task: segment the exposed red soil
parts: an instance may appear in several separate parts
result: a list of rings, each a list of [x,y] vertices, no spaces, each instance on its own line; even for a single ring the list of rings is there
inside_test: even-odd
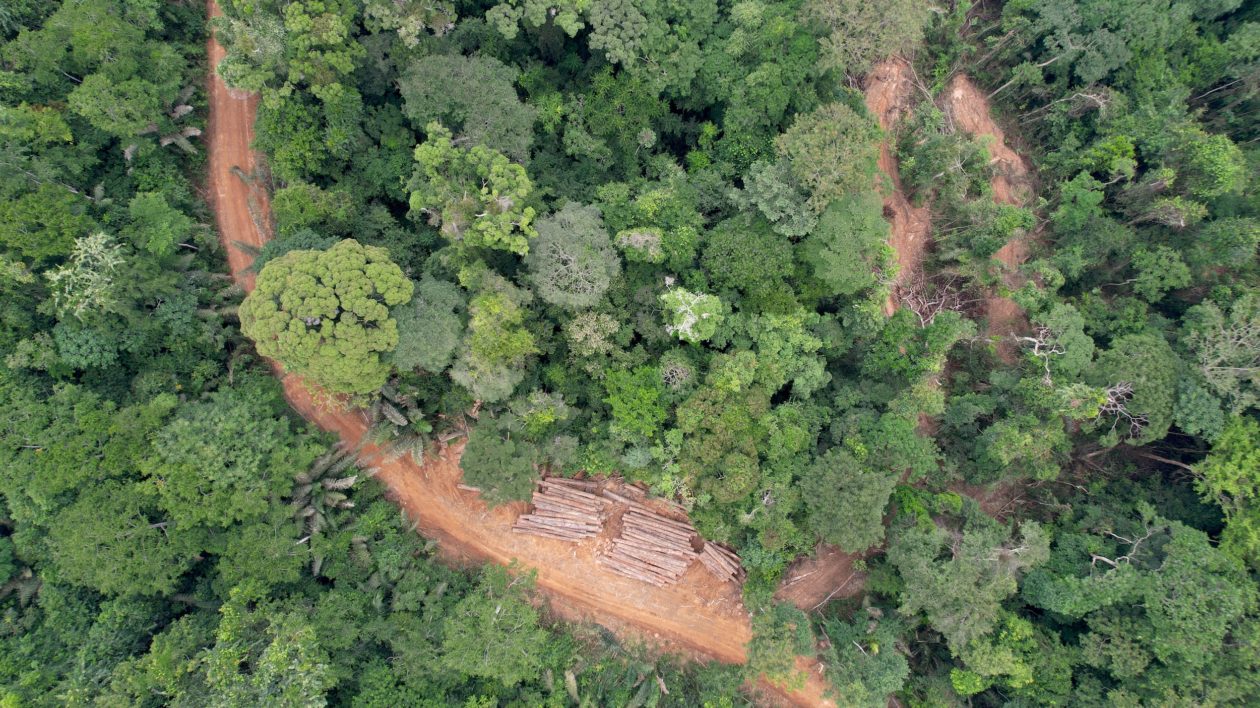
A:
[[[966,76],[958,75],[950,83],[940,98],[942,108],[958,129],[974,136],[989,136],[988,150],[996,173],[991,182],[994,198],[999,203],[1027,206],[1033,195],[1032,166],[1008,145],[1005,134],[992,118],[986,95]],[[1024,312],[1013,300],[998,293],[986,298],[985,305],[988,335],[1001,338],[998,343],[998,354],[1009,364],[1017,359],[1017,351],[1009,335],[1027,330],[1028,322]],[[1003,284],[1009,290],[1017,289],[1025,283],[1018,271],[1029,255],[1028,235],[1013,238],[993,256],[1003,264]]]
[[[254,257],[234,245],[233,240],[259,247],[271,238],[267,220],[254,221],[249,206],[256,205],[256,214],[270,214],[268,190],[255,184],[248,184],[234,173],[233,167],[248,175],[259,173],[259,157],[250,149],[254,136],[254,122],[258,101],[258,94],[243,94],[229,89],[213,70],[225,56],[225,49],[212,38],[208,43],[208,59],[212,75],[209,81],[210,109],[206,137],[209,148],[209,173],[207,190],[227,257],[229,266],[238,283],[247,291],[253,290],[255,275],[246,271]],[[222,14],[214,1],[207,4],[209,17],[213,18]]]
[[[1001,127],[992,118],[987,97],[966,75],[957,75],[949,84],[939,100],[942,108],[957,128],[971,135],[989,138],[987,147],[995,173],[991,181],[994,199],[999,203],[1027,206],[1034,196],[1032,166],[1026,159],[1011,148]],[[984,300],[988,335],[997,339],[997,354],[1005,363],[1012,364],[1018,360],[1018,349],[1010,335],[1027,331],[1029,324],[1025,313],[1013,300],[999,293],[992,293]],[[1008,517],[1020,506],[1025,486],[1011,483],[987,486],[959,484],[949,487],[954,491],[976,500],[987,514],[999,519]],[[1016,290],[1027,281],[1018,270],[1029,257],[1031,234],[1022,234],[1008,241],[993,257],[1003,265],[1002,280],[1007,291]]]
[[[782,583],[775,594],[777,600],[790,602],[803,611],[809,612],[819,609],[830,600],[855,596],[863,593],[866,574],[856,569],[853,564],[865,555],[848,553],[835,546],[820,543],[813,556],[800,559],[791,565],[786,572]]]
[[[716,580],[698,563],[676,585],[659,588],[611,573],[593,561],[606,537],[573,543],[511,533],[510,527],[524,507],[523,503],[489,510],[476,493],[457,488],[463,476],[458,464],[461,448],[452,446],[443,457],[430,457],[419,465],[409,457],[390,459],[373,445],[362,446],[361,465],[378,469],[377,477],[425,535],[436,540],[443,555],[454,561],[516,563],[537,573],[537,582],[555,613],[569,620],[591,620],[665,648],[684,651],[730,663],[746,661],[745,645],[751,635],[749,619],[736,586]],[[235,245],[236,241],[258,248],[270,238],[269,209],[265,189],[248,185],[234,173],[233,166],[248,174],[256,174],[261,160],[251,149],[257,97],[234,95],[212,69],[209,81],[210,111],[207,133],[210,155],[208,192],[230,268],[244,289],[252,290],[255,277],[245,272],[253,257]],[[346,446],[359,447],[368,426],[361,411],[338,409],[321,396],[315,396],[301,379],[278,369],[289,402],[296,411],[323,430],[337,433]],[[834,705],[823,697],[828,684],[812,669],[804,689],[788,693],[762,683],[760,688],[777,702],[802,706]],[[212,68],[224,57],[224,49],[212,38],[207,47]],[[214,0],[207,0],[210,17],[221,14]],[[809,668],[813,662],[802,658],[798,663]]]
[[[888,136],[881,144],[878,162],[879,169],[892,185],[892,191],[884,190],[884,212],[891,224],[890,246],[894,249],[899,269],[893,284],[893,290],[885,306],[886,314],[891,315],[897,308],[897,286],[907,283],[920,271],[930,241],[931,229],[930,210],[927,206],[915,207],[906,199],[900,180],[897,160],[893,152],[892,133],[900,119],[911,108],[911,101],[916,89],[913,69],[905,60],[898,58],[878,63],[865,79],[865,102],[868,109]]]

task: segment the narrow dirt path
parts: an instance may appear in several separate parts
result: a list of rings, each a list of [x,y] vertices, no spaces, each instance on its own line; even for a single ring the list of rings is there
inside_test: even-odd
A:
[[[899,268],[892,291],[885,305],[886,314],[890,315],[898,309],[897,288],[911,281],[921,269],[930,240],[931,230],[930,209],[926,206],[914,207],[905,196],[899,175],[898,163],[893,151],[892,133],[901,118],[910,108],[915,89],[912,68],[905,60],[898,58],[878,63],[866,77],[865,102],[868,109],[888,136],[881,144],[878,162],[879,169],[892,185],[892,191],[885,190],[884,212],[891,225],[890,245],[895,251]]]
[[[991,117],[990,106],[984,93],[965,75],[958,75],[950,83],[940,98],[941,106],[957,128],[971,135],[992,137],[988,148],[996,173],[991,183],[995,202],[1025,206],[1033,197],[1032,169],[1030,164],[1007,144],[1004,132]],[[1000,294],[994,294],[986,299],[985,307],[988,335],[1001,338],[998,343],[998,355],[1008,363],[1014,363],[1019,355],[1009,335],[1027,330],[1028,325],[1026,315],[1014,301]],[[1022,235],[1009,241],[993,256],[1004,265],[1003,282],[1007,290],[1016,290],[1026,282],[1018,270],[1029,256],[1029,235]]]
[[[865,79],[865,104],[887,136],[880,146],[878,165],[881,175],[884,215],[891,227],[889,243],[896,255],[898,270],[885,305],[885,313],[891,316],[899,307],[898,290],[921,272],[931,237],[930,207],[914,207],[905,196],[899,175],[898,163],[893,150],[893,133],[900,120],[910,110],[916,90],[912,68],[904,59],[894,58],[877,64]],[[833,599],[855,596],[863,593],[866,576],[854,568],[854,564],[863,555],[847,553],[834,546],[820,543],[814,556],[796,561],[787,571],[775,597],[808,612]]]
[[[389,496],[408,512],[425,536],[435,539],[446,558],[507,564],[515,561],[537,572],[537,586],[546,594],[554,611],[569,620],[589,620],[628,630],[652,644],[688,651],[729,663],[743,663],[746,659],[745,646],[751,635],[749,619],[736,586],[716,580],[699,564],[695,564],[678,584],[660,589],[606,571],[593,561],[605,538],[575,544],[512,533],[509,528],[525,505],[507,505],[489,510],[476,494],[457,488],[463,476],[458,464],[461,448],[450,448],[446,457],[429,458],[421,466],[408,457],[389,459],[375,446],[365,445],[361,457],[363,466],[379,468],[377,478],[387,487]],[[265,189],[247,184],[237,173],[254,174],[260,159],[251,149],[257,98],[231,92],[213,70],[209,79],[210,111],[207,133],[210,155],[208,192],[230,268],[240,285],[252,291],[254,276],[244,272],[253,259],[235,243],[259,247],[270,238],[268,201]],[[278,369],[289,402],[296,411],[323,430],[337,433],[345,445],[358,447],[368,427],[361,411],[331,409],[317,402],[301,379]],[[802,658],[799,664],[810,669],[806,688],[789,694],[762,683],[762,688],[785,703],[802,706],[834,705],[823,697],[827,687],[813,663]],[[212,37],[208,44],[210,66],[215,68],[226,52]],[[207,0],[210,17],[221,14],[214,0]]]

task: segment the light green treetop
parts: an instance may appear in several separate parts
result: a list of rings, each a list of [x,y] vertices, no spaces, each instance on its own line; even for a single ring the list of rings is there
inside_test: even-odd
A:
[[[325,251],[294,250],[268,263],[259,276],[256,289],[240,307],[242,331],[256,342],[259,353],[278,360],[288,369],[336,393],[369,393],[383,385],[391,368],[380,357],[398,344],[397,325],[388,308],[410,301],[414,285],[381,247],[363,246],[353,239],[339,242]]]
[[[547,302],[572,310],[590,307],[598,303],[620,270],[621,260],[612,245],[597,208],[569,202],[558,212],[537,222],[539,237],[525,260],[538,295]]]
[[[433,121],[426,126],[427,140],[415,149],[416,171],[409,185],[411,210],[416,213],[427,215],[429,223],[438,228],[446,238],[467,246],[500,249],[523,255],[529,251],[529,240],[537,235],[532,225],[536,210],[524,204],[533,188],[524,168],[511,162],[501,153],[480,145],[464,147],[453,142],[451,131]]]
[[[875,176],[880,130],[872,119],[855,111],[843,102],[823,105],[811,113],[799,115],[790,128],[776,139],[776,151],[789,162],[792,174],[800,184],[812,193],[807,203],[820,214],[831,201],[847,194],[869,188]]]
[[[722,302],[719,298],[713,295],[694,293],[682,288],[673,288],[659,297],[664,309],[667,322],[666,329],[684,341],[695,343],[703,342],[713,336],[724,317]]]
[[[867,73],[875,63],[888,57],[912,50],[922,39],[923,31],[932,15],[932,4],[918,0],[892,0],[886,3],[870,3],[863,0],[810,0],[801,7],[802,19],[816,24],[830,34],[820,39],[821,49],[819,63],[821,69],[842,71],[855,76]]]

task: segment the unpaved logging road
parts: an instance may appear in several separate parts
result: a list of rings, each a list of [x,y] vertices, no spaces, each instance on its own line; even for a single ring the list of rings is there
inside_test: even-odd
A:
[[[927,100],[926,92],[919,88],[911,66],[903,59],[892,59],[877,64],[866,78],[865,100],[867,107],[886,134],[878,159],[879,168],[893,188],[885,191],[884,203],[885,215],[891,225],[890,245],[895,252],[899,269],[893,286],[906,285],[921,272],[926,253],[932,242],[931,205],[914,206],[905,197],[899,177],[898,163],[893,150],[893,135],[898,124],[910,111],[917,100]],[[995,174],[991,182],[994,198],[998,203],[1026,205],[1032,197],[1032,170],[1028,162],[1007,144],[1004,133],[992,118],[987,98],[966,75],[956,75],[937,99],[940,108],[948,115],[955,128],[973,136],[991,138],[988,147]],[[1027,328],[1023,311],[1009,298],[995,294],[985,299],[985,311],[989,334],[1004,337]],[[1023,282],[1016,270],[1028,257],[1028,236],[1018,236],[1003,246],[994,256],[1007,269],[1002,280],[1008,289],[1017,289]],[[999,347],[999,353],[1010,362],[1016,354],[1008,338]],[[899,305],[895,287],[885,307],[890,315]]]
[[[735,584],[717,582],[700,563],[694,564],[678,584],[659,588],[611,573],[596,563],[594,557],[609,541],[602,537],[575,543],[511,533],[512,522],[525,506],[520,504],[488,509],[475,493],[457,488],[463,476],[458,464],[461,448],[452,446],[443,457],[432,457],[417,465],[409,456],[390,459],[374,446],[366,445],[360,458],[362,466],[379,468],[377,478],[387,487],[389,496],[408,512],[425,536],[436,540],[442,553],[451,561],[510,563],[514,561],[537,572],[537,586],[545,593],[554,612],[569,620],[591,620],[664,648],[733,663],[745,662],[745,645],[751,635],[748,615]],[[207,133],[210,165],[207,192],[233,277],[248,291],[254,287],[254,276],[245,272],[253,257],[236,244],[259,247],[270,238],[270,212],[264,180],[252,180],[260,171],[261,158],[251,150],[257,97],[231,92],[213,70],[226,52],[213,38],[208,41],[210,106]],[[290,404],[302,416],[324,430],[336,433],[351,449],[360,445],[368,427],[361,411],[340,409],[323,402],[296,376],[286,374],[276,366]],[[802,658],[798,663],[809,675],[804,689],[789,694],[763,685],[778,700],[801,706],[832,705],[822,696],[827,687],[816,665]],[[207,2],[210,17],[221,14],[214,0]]]

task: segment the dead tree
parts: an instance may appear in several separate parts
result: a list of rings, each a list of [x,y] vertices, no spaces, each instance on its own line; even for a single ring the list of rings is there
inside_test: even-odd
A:
[[[1127,409],[1127,405],[1133,396],[1133,388],[1130,382],[1120,382],[1104,390],[1104,401],[1099,410],[1098,418],[1109,416],[1114,419],[1111,428],[1112,432],[1123,422],[1129,425],[1129,437],[1136,438],[1149,423],[1148,416],[1144,414],[1136,415]]]
[[[1049,327],[1042,326],[1037,329],[1033,336],[1013,336],[1014,340],[1028,346],[1031,354],[1042,362],[1044,368],[1043,383],[1048,387],[1053,385],[1051,370],[1051,361],[1052,357],[1064,354],[1065,350],[1053,331]]]
[[[921,327],[929,327],[934,321],[936,316],[947,311],[961,312],[968,303],[963,298],[961,292],[956,286],[957,278],[953,276],[942,282],[932,282],[918,273],[913,279],[897,288],[898,300],[919,318]]]

